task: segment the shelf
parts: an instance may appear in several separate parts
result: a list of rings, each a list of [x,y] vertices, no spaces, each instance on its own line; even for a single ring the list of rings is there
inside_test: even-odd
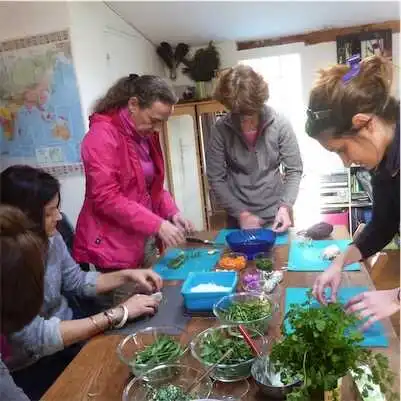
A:
[[[362,207],[360,208],[367,207],[371,207],[373,206],[372,203],[353,203],[349,206],[353,207],[357,208],[358,207]]]
[[[349,207],[349,203],[340,203],[336,204],[321,204],[320,207],[322,209],[336,209],[347,208]]]

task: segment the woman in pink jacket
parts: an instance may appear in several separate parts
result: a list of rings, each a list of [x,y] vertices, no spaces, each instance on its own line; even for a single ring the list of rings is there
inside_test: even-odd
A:
[[[154,254],[156,239],[168,246],[175,246],[185,240],[185,232],[192,230],[192,224],[180,215],[176,205],[169,192],[163,189],[165,175],[163,156],[159,140],[159,132],[172,113],[177,97],[164,80],[156,76],[132,74],[119,80],[95,105],[94,113],[90,118],[90,128],[82,143],[82,157],[86,178],[86,190],[84,204],[79,216],[74,244],[74,258],[79,262],[93,263],[100,271],[106,270],[135,268],[146,265],[150,255]]]

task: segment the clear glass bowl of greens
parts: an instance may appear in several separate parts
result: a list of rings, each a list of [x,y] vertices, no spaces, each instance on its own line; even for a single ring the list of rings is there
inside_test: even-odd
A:
[[[218,318],[221,323],[230,324],[241,324],[248,328],[252,328],[263,333],[267,331],[268,326],[274,314],[278,309],[278,305],[274,298],[265,293],[255,292],[242,292],[240,293],[232,294],[224,297],[214,305],[213,309],[214,315]]]
[[[233,382],[247,379],[251,373],[251,368],[254,361],[256,359],[251,349],[242,336],[237,326],[229,325],[222,325],[210,328],[198,334],[190,344],[192,356],[202,364],[205,370],[209,368],[218,361],[230,348],[233,352],[224,361],[220,363],[211,371],[210,376],[212,379],[224,382]],[[248,333],[251,335],[259,350],[263,355],[267,350],[267,340],[261,333],[254,329],[248,329]]]
[[[124,338],[117,347],[117,354],[120,360],[127,365],[135,376],[141,376],[147,371],[157,366],[164,364],[177,363],[182,360],[188,348],[190,338],[187,332],[175,326],[161,326],[159,327],[150,327],[136,332]]]
[[[204,373],[199,370],[186,365],[170,364],[165,365],[161,365],[146,372],[146,377],[144,375],[137,378],[133,378],[126,386],[123,393],[122,401],[188,401],[196,399],[208,399],[212,391],[213,383],[209,377],[204,377],[191,392],[189,397],[184,391],[197,379]]]

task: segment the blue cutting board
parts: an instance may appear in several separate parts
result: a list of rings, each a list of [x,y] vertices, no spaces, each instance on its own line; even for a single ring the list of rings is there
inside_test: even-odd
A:
[[[184,263],[179,269],[170,269],[167,265],[171,260],[178,256],[178,254],[183,250],[174,248],[168,250],[166,254],[160,259],[158,261],[154,267],[154,271],[160,275],[165,280],[185,280],[190,272],[204,272],[211,271],[220,259],[221,254],[220,250],[210,256],[207,252],[211,249],[201,249],[197,248],[193,249],[185,249],[184,253],[193,252],[199,252],[200,256],[188,259]]]
[[[233,232],[238,231],[240,231],[237,229],[222,229],[215,238],[214,242],[219,245],[227,245],[226,240],[227,235]],[[276,246],[284,245],[288,244],[289,240],[288,239],[288,232],[285,232],[287,233],[277,234],[277,235],[275,243]]]
[[[350,243],[350,240],[326,240],[312,241],[311,246],[303,245],[303,241],[298,240],[291,241],[288,262],[288,271],[324,271],[330,266],[331,262],[328,260],[323,260],[321,257],[322,251],[327,247],[331,245],[337,245],[343,253]],[[345,268],[346,271],[356,271],[360,270],[360,263],[354,263]]]
[[[365,347],[388,347],[389,341],[385,333],[384,327],[380,322],[376,322],[364,332],[364,339],[361,345]],[[285,314],[289,311],[291,304],[301,304],[307,301],[307,292],[310,288],[286,288],[285,309]],[[358,294],[365,291],[369,291],[367,287],[345,287],[340,289],[337,298],[344,305],[349,299]],[[287,320],[285,323],[287,331],[291,329]],[[319,306],[318,300],[314,300],[313,305]]]

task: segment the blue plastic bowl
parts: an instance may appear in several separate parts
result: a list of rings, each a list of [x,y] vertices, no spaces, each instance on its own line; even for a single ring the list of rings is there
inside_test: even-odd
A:
[[[249,260],[253,260],[255,255],[261,252],[269,252],[273,247],[275,243],[276,239],[276,233],[270,229],[260,228],[262,229],[243,230],[239,230],[231,233],[227,235],[226,240],[231,250],[235,252],[239,252],[245,254]]]
[[[238,279],[238,276],[236,272],[226,271],[228,272],[190,272],[182,287],[181,293],[184,298],[184,304],[187,309],[193,311],[213,311],[213,305],[222,298],[235,292]],[[191,292],[192,288],[200,284],[207,284],[211,283],[228,288],[226,291],[218,292]]]

